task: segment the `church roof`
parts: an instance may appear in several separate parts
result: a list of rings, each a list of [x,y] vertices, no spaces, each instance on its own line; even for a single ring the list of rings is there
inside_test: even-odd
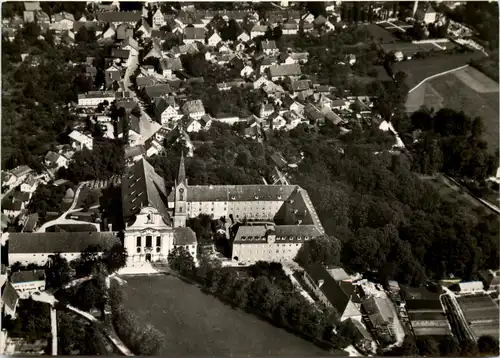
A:
[[[139,212],[142,206],[151,206],[157,209],[163,216],[168,217],[168,213],[166,201],[167,197],[164,179],[159,176],[151,165],[144,159],[138,161],[131,167],[127,171],[122,180],[122,196],[124,217],[127,218]]]

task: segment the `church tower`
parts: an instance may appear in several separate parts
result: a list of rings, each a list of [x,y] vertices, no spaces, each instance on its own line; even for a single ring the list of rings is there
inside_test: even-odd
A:
[[[187,181],[185,171],[184,156],[182,152],[180,163],[178,177],[175,183],[175,196],[174,219],[174,227],[186,227],[187,209]]]

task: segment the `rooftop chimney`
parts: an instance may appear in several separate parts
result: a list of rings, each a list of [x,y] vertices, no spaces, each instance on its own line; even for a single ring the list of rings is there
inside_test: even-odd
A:
[[[111,232],[112,230],[112,225],[110,222],[108,225],[108,231]]]
[[[324,280],[320,279],[322,280],[318,280],[318,288],[321,288],[324,283]]]

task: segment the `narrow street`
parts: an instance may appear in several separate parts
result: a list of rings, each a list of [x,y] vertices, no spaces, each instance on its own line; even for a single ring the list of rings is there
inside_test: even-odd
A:
[[[57,320],[57,314],[56,309],[52,306],[50,306],[51,325],[52,341],[52,355],[57,357],[58,353],[58,341]]]

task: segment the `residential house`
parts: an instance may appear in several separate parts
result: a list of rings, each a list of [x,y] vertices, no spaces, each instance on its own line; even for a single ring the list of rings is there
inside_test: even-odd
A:
[[[111,57],[122,60],[122,63],[126,64],[128,62],[130,55],[130,51],[126,50],[119,49],[117,48],[113,48],[111,51]]]
[[[31,193],[35,192],[36,189],[38,185],[38,182],[33,175],[29,175],[25,182],[22,183],[20,187],[21,192]]]
[[[206,114],[205,115],[201,117],[199,121],[203,129],[209,129],[211,125],[213,120],[210,116],[211,115]]]
[[[380,297],[369,297],[362,301],[362,306],[374,331],[376,332],[378,337],[385,342],[394,342],[395,339],[394,324],[396,312],[392,303],[388,298]]]
[[[266,118],[270,116],[274,111],[274,107],[273,104],[269,103],[264,103],[260,105],[259,116],[261,118]]]
[[[328,21],[323,15],[320,15],[314,19],[313,23],[316,28],[320,28],[321,27]]]
[[[33,170],[29,167],[25,165],[21,165],[23,166],[19,166],[14,169],[10,171],[10,177],[6,183],[3,179],[2,182],[4,184],[10,185],[25,180],[29,174],[33,172]]]
[[[156,85],[146,86],[144,89],[145,94],[147,99],[151,102],[152,102],[157,98],[162,97],[166,95],[168,95],[173,92],[172,91],[171,87],[167,84],[154,84]]]
[[[490,270],[486,271],[481,271],[479,272],[479,276],[483,282],[484,288],[484,290],[489,291],[498,291],[500,287],[500,271],[497,271]]]
[[[167,24],[167,22],[165,18],[165,15],[162,13],[160,8],[158,8],[156,12],[154,14],[152,18],[152,24],[153,28],[158,29]]]
[[[237,36],[237,40],[241,42],[239,43],[244,43],[248,42],[251,38],[251,37],[247,32],[242,30],[242,32]]]
[[[313,23],[315,19],[314,15],[310,13],[306,13],[302,18],[301,20],[305,23],[309,23],[309,24]]]
[[[189,118],[185,126],[186,130],[186,132],[190,133],[191,132],[198,132],[200,131],[202,127],[200,121],[190,117]]]
[[[309,55],[307,52],[291,52],[289,53],[284,53],[280,55],[280,59],[284,64],[288,64],[301,63],[299,64],[307,63]]]
[[[286,128],[287,130],[291,130],[297,126],[302,122],[302,118],[299,114],[294,111],[288,111],[283,114],[283,117],[286,121]]]
[[[469,294],[484,293],[484,287],[482,282],[480,281],[471,281],[469,282],[460,282],[458,285],[460,294],[465,295],[465,294]]]
[[[117,66],[113,64],[105,70],[105,79],[106,87],[108,87],[109,88],[112,84],[121,80],[121,74],[120,70]]]
[[[299,27],[297,23],[298,22],[291,20],[293,21],[288,21],[284,23],[282,27],[282,31],[283,35],[295,35],[298,33]]]
[[[109,11],[107,12],[97,12],[96,14],[97,20],[101,22],[113,24],[113,25],[117,26],[123,23],[126,23],[130,25],[135,26],[142,18],[142,12],[124,11],[123,12],[117,11]]]
[[[94,82],[95,79],[97,75],[97,68],[93,66],[87,66],[85,69],[85,75],[90,81]]]
[[[138,42],[132,37],[130,36],[126,38],[125,39],[122,44],[121,49],[125,50],[129,50],[131,54],[136,56],[139,54],[139,50],[140,48]]]
[[[363,352],[372,352],[373,339],[369,332],[360,320],[354,318],[350,318],[343,322],[348,325],[350,325],[353,329],[350,331],[353,335],[352,340],[353,338],[354,347]]]
[[[109,103],[113,102],[115,99],[115,92],[111,91],[93,91],[78,95],[78,107],[97,107],[101,103],[105,101]]]
[[[266,40],[261,42],[262,50],[266,55],[271,56],[277,55],[279,52],[279,50],[276,45],[275,41],[271,40],[272,41]]]
[[[209,47],[210,46],[214,47],[218,45],[222,40],[222,39],[217,32],[215,32],[210,36],[209,37],[207,41]],[[221,52],[220,49],[219,52]]]
[[[287,77],[291,77],[291,79],[298,79],[302,74],[301,69],[299,64],[292,64],[286,65],[271,65],[268,69],[269,76],[272,81],[280,79],[283,79]]]
[[[60,12],[62,13],[55,14],[53,17],[51,25],[51,29],[57,31],[66,31],[71,30],[73,29],[75,20],[73,15],[67,12]]]
[[[309,90],[311,88],[311,84],[309,80],[291,80],[290,78],[286,78],[288,79],[285,79],[285,83],[287,86],[289,91],[293,97],[296,97],[300,92]]]
[[[228,44],[221,42],[219,42],[215,45],[215,49],[220,53],[230,53],[231,51],[231,50]],[[208,52],[207,53],[208,55]]]
[[[43,26],[45,25],[45,26],[50,24],[50,17],[46,12],[42,11],[36,11],[35,14],[35,16],[37,23]]]
[[[348,110],[350,105],[348,101],[342,99],[338,99],[330,102],[329,106],[333,111],[333,109],[342,110]]]
[[[324,122],[325,118],[323,114],[321,112],[317,107],[310,103],[308,103],[304,108],[304,114],[307,119],[313,124],[316,124]]]
[[[200,42],[204,43],[205,41],[205,34],[206,30],[203,28],[190,27],[186,27],[184,30],[183,41],[186,44],[191,44],[197,41]]]
[[[10,316],[11,320],[16,318],[16,311],[18,304],[20,298],[17,292],[10,282],[11,281],[5,280],[2,286],[1,305],[2,317]]]
[[[303,105],[297,102],[291,97],[287,95],[282,98],[281,103],[281,104],[285,109],[289,111],[293,111],[299,114],[303,113],[304,109]]]
[[[178,116],[178,112],[174,105],[170,103],[169,104],[165,98],[156,98],[154,102],[155,102],[155,112],[157,120],[162,126],[167,125],[171,122],[170,121]],[[173,100],[173,97],[169,97]]]
[[[126,23],[122,23],[116,27],[116,39],[120,41],[124,40],[129,37],[133,37],[134,33],[134,29],[133,26]]]
[[[341,117],[334,112],[327,106],[323,106],[321,109],[321,112],[325,118],[333,124],[336,125],[343,123],[343,121]]]
[[[17,292],[22,300],[30,297],[34,292],[44,291],[46,286],[45,271],[43,270],[38,270],[34,270],[26,271],[18,271],[13,273],[11,277],[11,282],[13,287]]]
[[[13,196],[10,196],[3,199],[2,202],[1,207],[3,212],[7,217],[12,218],[17,218],[21,213],[23,209],[25,209],[25,202]]]
[[[172,77],[174,71],[181,71],[183,70],[183,66],[181,60],[178,58],[165,58],[161,60],[160,61],[160,66],[162,71],[162,75],[165,77]]]
[[[93,138],[82,133],[76,130],[74,130],[69,134],[69,138],[70,138],[72,143],[71,146],[77,150],[81,150],[85,147],[90,150],[94,149],[93,148]]]
[[[151,38],[152,36],[152,32],[153,30],[145,18],[142,18],[140,22],[140,26],[137,28],[136,35],[139,31],[141,33],[140,38],[144,39]]]
[[[205,116],[205,109],[201,100],[195,100],[191,101],[187,101],[182,107],[182,111],[184,114],[189,116],[195,119],[200,119],[204,114]]]
[[[152,42],[152,46],[149,52],[144,56],[144,60],[151,57],[159,59],[163,58],[162,57],[162,49],[160,44],[160,40],[156,38],[154,38]]]
[[[415,17],[417,20],[422,21],[426,24],[428,24],[435,23],[437,18],[437,14],[433,7],[429,5],[425,11],[422,7],[416,12]]]
[[[314,25],[311,21],[311,23],[307,22],[303,22],[301,26],[304,33],[311,33],[314,29]]]
[[[67,232],[24,233],[10,233],[7,235],[3,234],[5,240],[8,240],[8,262],[11,263],[19,262],[24,265],[34,264],[38,266],[44,266],[51,261],[53,256],[58,253],[69,262],[73,261],[79,258],[81,253],[87,250],[91,246],[99,246],[101,250],[108,249],[115,245],[121,245],[120,240],[114,232],[102,232],[87,231],[83,232],[73,232],[69,236]],[[101,251],[96,253],[101,256]]]
[[[264,57],[263,57],[261,63],[260,61],[259,70],[262,75],[270,66],[278,64],[277,63],[277,57],[271,56],[266,56]]]
[[[265,36],[265,34],[267,30],[267,26],[259,25],[255,25],[251,30],[250,34],[250,38],[253,39],[256,37],[261,36]]]
[[[270,125],[271,129],[275,130],[279,130],[284,128],[285,127],[287,123],[285,119],[282,115],[277,112],[273,112],[268,118]]]
[[[110,24],[108,28],[103,32],[102,37],[103,39],[108,40],[114,39],[116,36],[116,27],[112,24]]]
[[[340,321],[343,321],[349,318],[361,318],[360,305],[360,299],[355,291],[355,287],[352,283],[340,281],[340,282],[335,281],[322,264],[318,263],[311,265],[305,270],[303,276],[306,284],[320,300],[325,305],[336,309],[340,317]]]
[[[234,46],[235,51],[240,53],[245,51],[247,47],[246,43],[244,42],[236,42],[236,44]]]
[[[254,89],[258,89],[265,85],[265,84],[269,82],[269,80],[263,76],[262,76],[255,80],[254,83]]]
[[[253,74],[254,70],[252,66],[248,65],[247,65],[243,67],[243,68],[240,72],[240,76],[243,78],[248,78]]]

